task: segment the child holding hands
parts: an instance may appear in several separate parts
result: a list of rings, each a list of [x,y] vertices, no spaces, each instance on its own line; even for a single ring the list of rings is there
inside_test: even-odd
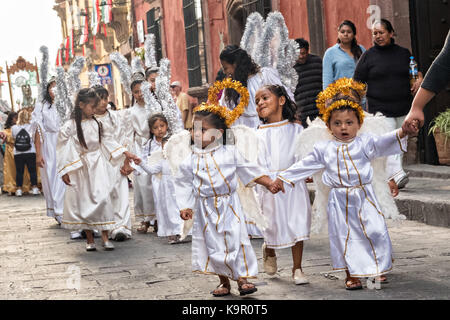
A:
[[[401,128],[381,136],[366,134],[357,135],[364,120],[364,114],[360,103],[366,91],[366,85],[344,77],[332,84],[319,95],[317,104],[323,120],[334,137],[332,141],[322,141],[316,144],[313,151],[306,157],[278,175],[277,179],[271,187],[271,192],[284,191],[283,183],[292,186],[321,170],[325,170],[322,177],[323,183],[331,188],[328,201],[329,242],[333,268],[337,270],[345,270],[347,275],[345,282],[346,290],[362,289],[360,278],[375,277],[383,283],[387,281],[385,274],[392,270],[392,247],[386,224],[372,186],[373,170],[370,161],[376,158],[406,152],[407,137]]]

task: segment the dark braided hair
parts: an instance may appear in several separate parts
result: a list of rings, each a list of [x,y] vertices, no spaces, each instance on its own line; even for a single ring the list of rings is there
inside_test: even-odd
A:
[[[239,81],[243,86],[247,87],[248,82],[248,78],[252,75],[256,74],[260,71],[260,67],[254,62],[249,54],[243,49],[236,45],[229,45],[221,52],[220,56],[220,60],[224,61],[230,64],[236,64],[236,68],[233,75],[233,79]],[[233,101],[237,106],[239,98],[239,94],[235,90],[231,89],[225,89],[225,96],[227,101]]]
[[[292,101],[284,86],[280,85],[266,85],[262,87],[258,90],[264,89],[268,90],[280,99],[283,95],[284,96],[286,100],[283,106],[282,112],[282,116],[284,120],[288,120],[289,122],[293,122],[297,120],[296,116],[297,108],[297,107],[294,101]],[[265,119],[260,118],[260,120],[264,122],[265,124]]]
[[[356,31],[356,27],[352,21],[348,20],[345,20],[339,25],[338,30],[339,30],[345,25],[351,28],[353,32],[354,36],[354,37],[351,43],[351,51],[354,57],[354,61],[358,61],[362,54],[362,50],[360,46],[359,46],[357,42],[356,37],[357,32]],[[340,41],[338,38],[337,43],[340,43]]]
[[[79,91],[76,98],[75,103],[74,110],[72,114],[72,118],[74,119],[76,124],[77,136],[80,143],[85,149],[88,149],[87,145],[85,141],[83,132],[81,124],[82,120],[82,115],[83,115],[82,111],[80,107],[80,103],[88,104],[94,102],[96,106],[99,101],[99,97],[94,89],[90,88],[84,88]],[[101,143],[102,131],[102,126],[94,116],[93,118],[98,124],[99,143]]]

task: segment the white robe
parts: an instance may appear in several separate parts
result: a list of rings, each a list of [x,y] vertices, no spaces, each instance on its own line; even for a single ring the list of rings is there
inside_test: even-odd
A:
[[[132,234],[132,227],[129,200],[129,190],[127,178],[120,173],[120,169],[124,162],[110,162],[111,166],[109,175],[114,178],[115,185],[112,189],[111,200],[113,201],[114,215],[114,219],[117,223],[115,227],[111,231],[110,236],[113,240],[118,233],[123,233],[127,238],[131,238]],[[104,134],[114,137],[120,148],[126,149],[123,144],[123,125],[118,113],[109,111],[102,115],[95,115],[96,119],[101,122]]]
[[[108,131],[104,131],[101,144],[99,140],[98,123],[93,119],[88,119],[81,122],[84,137],[88,149],[83,148],[78,139],[75,122],[74,120],[68,121],[61,129],[58,136],[57,150],[58,154],[57,160],[58,174],[61,178],[64,174],[68,174],[72,185],[67,187],[64,202],[64,210],[62,222],[62,227],[67,229],[105,230],[113,230],[117,225],[114,206],[117,202],[114,198],[114,191],[116,187],[117,175],[111,175],[111,165],[116,166],[123,162],[125,149],[115,141],[114,137],[110,135]]]
[[[201,150],[194,147],[194,152],[181,163],[175,181],[176,198],[179,209],[194,209],[194,218],[192,234],[192,267],[194,272],[224,276],[234,280],[241,278],[255,278],[258,274],[256,257],[250,242],[240,202],[236,190],[238,183],[238,176],[245,185],[250,185],[255,180],[264,175],[259,166],[246,161],[234,146],[218,146]]]
[[[294,246],[297,242],[309,239],[311,226],[311,207],[309,194],[306,185],[305,181],[299,181],[294,188],[286,188],[286,193],[279,193],[274,195],[265,188],[258,185],[257,188],[263,214],[267,220],[269,227],[263,231],[266,247],[274,249],[280,249]],[[295,137],[301,133],[303,129],[302,125],[291,123],[287,120],[260,126],[257,132],[263,142],[265,147],[259,154],[258,160],[259,164],[269,172],[271,179],[275,180],[277,175],[281,173],[298,161],[295,156],[295,145],[291,142],[295,141]]]
[[[41,179],[43,192],[46,202],[47,212],[47,216],[52,217],[62,217],[64,205],[64,195],[66,187],[62,180],[57,175],[57,159],[56,149],[58,133],[60,129],[60,120],[55,106],[50,106],[49,102],[42,103],[37,103],[32,114],[32,122],[36,122],[41,141],[41,153],[45,163],[44,168],[40,168]]]
[[[145,161],[141,162],[141,166],[148,174],[152,175],[153,189],[156,208],[156,218],[158,222],[158,229],[157,236],[162,237],[180,235],[182,234],[184,223],[180,216],[180,211],[177,205],[176,200],[174,181],[168,161],[166,159],[162,159],[157,163],[153,164],[149,164]]]
[[[129,124],[126,129],[127,131],[125,134],[129,140],[130,146],[129,150],[137,155],[143,154],[143,150],[150,138],[150,131],[148,123],[150,114],[144,106],[140,106],[136,103],[135,105],[125,111],[124,113],[128,113],[127,117],[129,117]],[[152,178],[148,175],[140,174],[134,174],[133,182],[134,200],[134,209],[136,222],[149,222],[153,223],[156,217],[155,210],[155,206],[153,196]]]
[[[302,160],[280,174],[278,178],[293,185],[320,170],[325,169],[322,177],[323,183],[331,188],[328,201],[328,225],[331,257],[334,269],[348,270],[352,277],[376,277],[392,270],[392,247],[384,217],[376,198],[371,182],[373,177],[373,171],[370,161],[376,158],[400,153],[406,150],[407,137],[400,139],[397,130],[381,136],[375,136],[371,134],[362,134],[349,143],[340,142],[335,140],[318,142],[311,153]]]

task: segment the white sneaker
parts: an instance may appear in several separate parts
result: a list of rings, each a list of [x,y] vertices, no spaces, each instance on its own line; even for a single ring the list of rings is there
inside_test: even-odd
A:
[[[23,194],[21,189],[17,189],[15,193],[15,194],[17,197],[21,197]]]
[[[36,187],[35,186],[32,190],[32,195],[39,195],[40,193],[39,189]]]
[[[302,269],[296,269],[293,275],[293,280],[296,285],[308,284],[309,282],[305,275],[301,270]]]

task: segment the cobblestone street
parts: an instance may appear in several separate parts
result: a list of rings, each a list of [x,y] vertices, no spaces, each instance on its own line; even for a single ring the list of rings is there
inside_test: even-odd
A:
[[[96,239],[98,251],[94,252],[85,252],[85,240],[70,240],[69,231],[60,228],[54,220],[45,216],[45,202],[43,196],[18,198],[2,194],[0,198],[0,299],[184,299],[203,300],[216,299],[209,292],[219,283],[215,276],[198,275],[191,272],[191,243],[168,245],[166,238],[158,238],[154,233],[138,234],[133,230],[133,238],[125,242],[115,243],[116,249],[110,253],[101,249],[101,239]],[[295,286],[291,280],[291,250],[287,249],[277,251],[279,271],[273,278],[262,273],[262,239],[251,240],[259,262],[260,273],[256,281],[258,292],[243,299],[259,300],[272,299],[276,300],[327,299],[450,299],[450,229],[432,226],[413,221],[387,221],[393,245],[395,262],[393,272],[389,274],[389,283],[382,286],[381,290],[367,289],[356,291],[345,291],[344,286],[345,273],[341,272],[325,274],[331,270],[327,234],[315,235],[305,244],[303,269],[310,281],[309,285]],[[240,300],[236,284],[232,282],[232,295],[225,298],[231,300]]]

